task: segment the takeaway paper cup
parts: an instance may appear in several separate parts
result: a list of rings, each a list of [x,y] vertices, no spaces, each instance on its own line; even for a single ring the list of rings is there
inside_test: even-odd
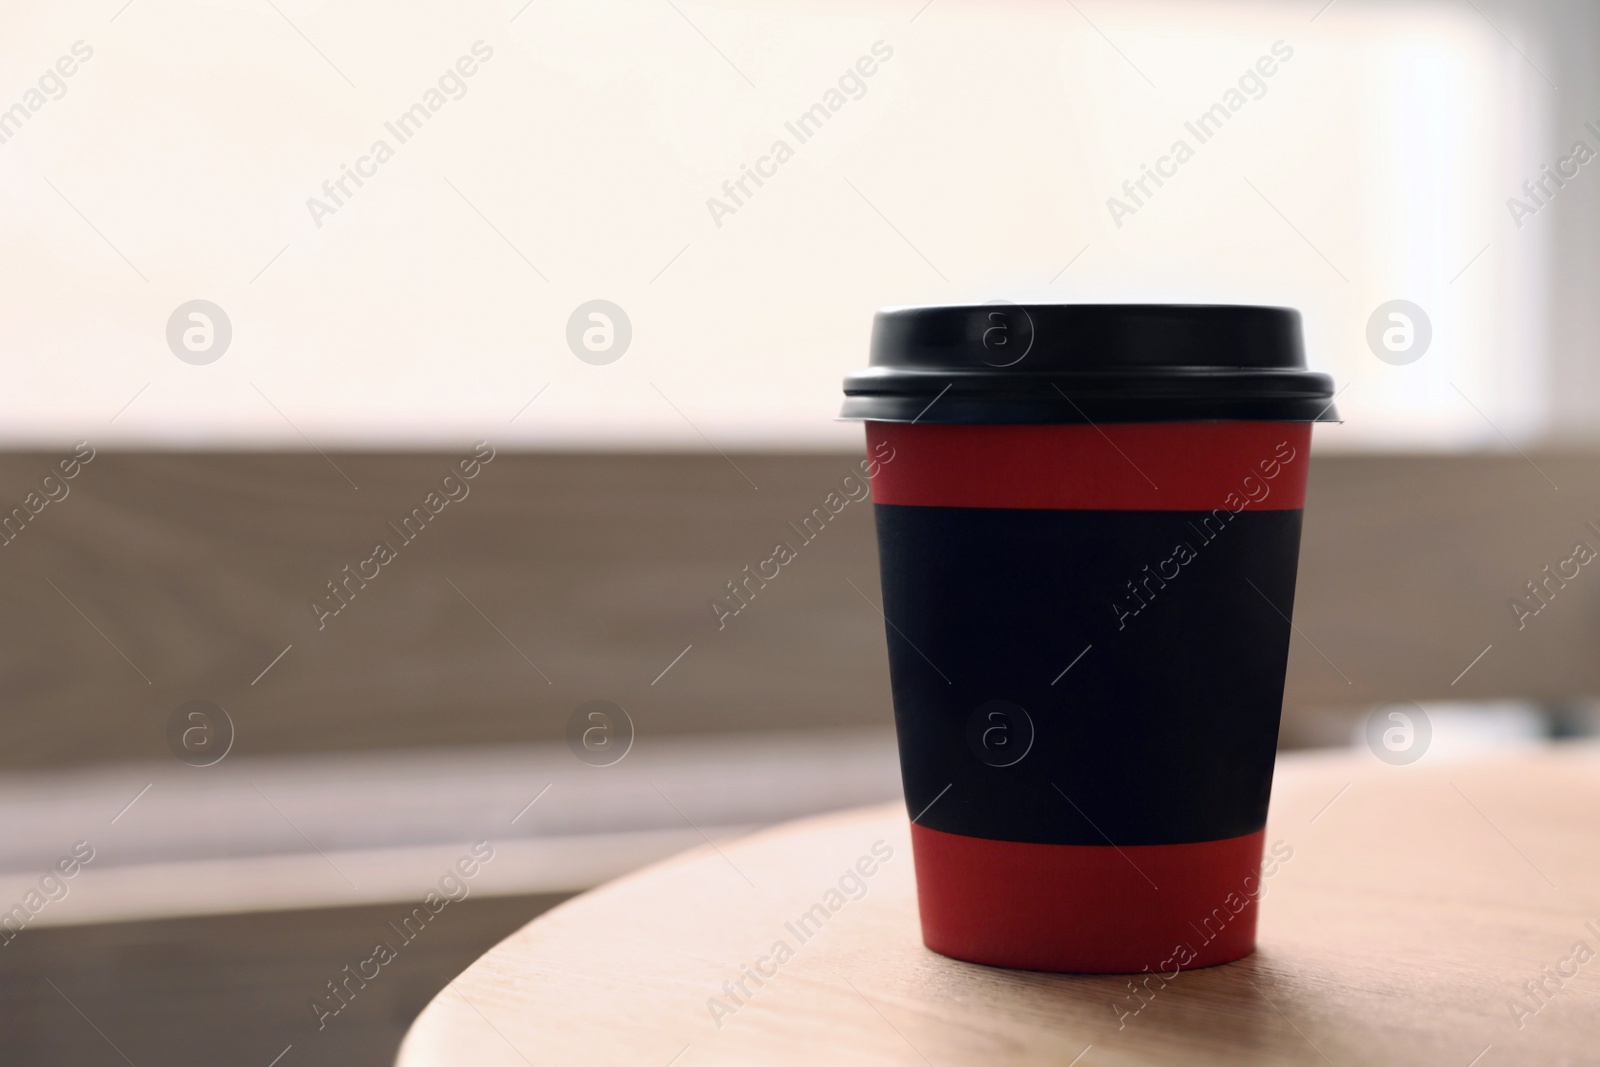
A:
[[[1134,305],[979,305],[885,310],[876,317],[870,369],[847,378],[845,417],[861,418],[880,468],[873,482],[894,708],[913,843],[924,941],[934,951],[973,962],[1039,970],[1089,972],[1171,971],[1235,960],[1253,951],[1266,819],[1288,647],[1312,421],[1334,421],[1331,379],[1305,370],[1297,311],[1262,307]]]

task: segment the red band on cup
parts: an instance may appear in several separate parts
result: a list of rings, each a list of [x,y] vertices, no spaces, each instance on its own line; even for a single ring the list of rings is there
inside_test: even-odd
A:
[[[868,448],[879,468],[871,482],[877,503],[953,507],[1083,510],[1289,510],[1303,508],[1311,431],[1309,423],[1227,422],[1017,425],[911,424],[868,421]]]
[[[1254,950],[1264,831],[1219,841],[1123,847],[1043,844],[981,839],[911,825],[923,937],[927,947],[946,956],[982,964],[1032,970],[1085,973],[1152,973],[1171,978],[1179,971],[1237,960]]]

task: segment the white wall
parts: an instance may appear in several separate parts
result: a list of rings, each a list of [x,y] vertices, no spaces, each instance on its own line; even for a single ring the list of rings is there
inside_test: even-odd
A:
[[[1537,33],[1507,5],[1337,3],[1080,3],[870,2],[733,4],[719,0],[422,4],[301,0],[109,0],[67,5],[11,0],[0,13],[0,109],[11,107],[79,40],[94,53],[0,148],[0,444],[17,447],[81,438],[117,445],[384,447],[485,437],[526,446],[772,447],[854,443],[859,429],[834,422],[841,375],[862,363],[871,312],[881,305],[974,299],[1203,300],[1293,304],[1305,310],[1312,363],[1338,376],[1347,425],[1322,433],[1330,446],[1497,447],[1557,430],[1564,363],[1549,354],[1551,244],[1600,165],[1517,229],[1504,200],[1581,134],[1558,126]],[[1369,313],[1393,297],[1422,304],[1434,323],[1430,352],[1406,367],[1379,362],[1364,340]],[[609,366],[581,363],[564,339],[569,313],[593,297],[617,302],[633,321],[632,347]],[[174,308],[195,297],[215,301],[232,320],[232,346],[214,363],[190,366],[169,352],[164,330]],[[407,144],[384,129],[481,39],[494,53]],[[1183,129],[1280,41],[1294,53],[1203,146]],[[807,144],[784,130],[878,42],[893,53]],[[1106,202],[1182,136],[1196,153],[1119,228]],[[719,227],[706,202],[781,137],[795,154]],[[335,214],[314,221],[306,201],[383,138],[395,153]]]

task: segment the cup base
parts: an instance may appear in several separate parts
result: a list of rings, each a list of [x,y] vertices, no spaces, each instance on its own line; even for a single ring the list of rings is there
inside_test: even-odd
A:
[[[1024,970],[1099,974],[1152,972],[1166,974],[1238,960],[1254,951],[1264,831],[1222,840],[1163,845],[1097,846],[1049,844],[994,840],[948,833],[912,824],[911,830],[923,939],[930,950],[963,961]]]

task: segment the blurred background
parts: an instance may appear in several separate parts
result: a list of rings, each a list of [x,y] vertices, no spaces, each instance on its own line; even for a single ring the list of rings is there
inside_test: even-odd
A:
[[[1317,427],[1282,746],[1358,746],[1394,706],[1429,729],[1422,760],[1595,732],[1600,681],[1600,579],[1587,577],[1580,545],[1600,550],[1600,245],[1600,7],[1575,0],[760,3],[683,0],[426,4],[292,0],[13,0],[0,13],[0,597],[0,910],[0,1037],[8,1063],[386,1064],[414,1013],[485,948],[568,895],[676,851],[788,817],[898,797],[870,508],[852,505],[741,613],[720,626],[711,605],[852,470],[861,428],[835,421],[841,376],[864,363],[871,314],[882,305],[993,300],[1268,302],[1302,309],[1312,367],[1335,375],[1344,424]],[[373,982],[333,988],[385,938],[405,947]],[[421,933],[393,933],[434,892]]]

